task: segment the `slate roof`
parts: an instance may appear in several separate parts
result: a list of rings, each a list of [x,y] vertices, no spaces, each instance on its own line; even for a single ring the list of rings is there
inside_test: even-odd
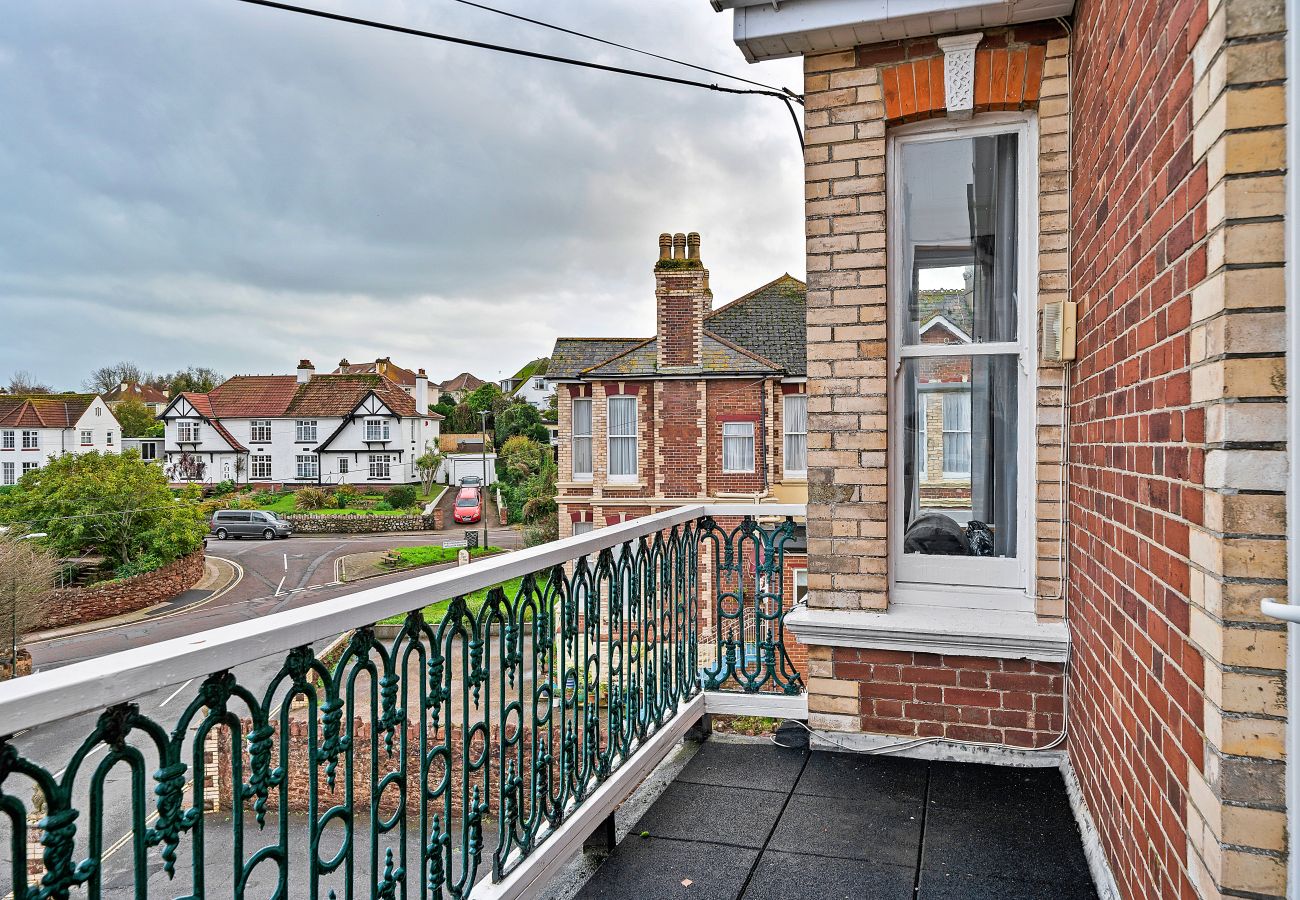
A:
[[[646,338],[557,338],[547,376],[553,379],[577,378],[586,370],[623,353],[645,342]]]
[[[787,273],[755,290],[706,314],[700,374],[765,374],[806,375],[806,284]],[[656,338],[562,338],[557,339],[547,374],[549,378],[558,380],[588,377],[647,377],[659,375]],[[681,374],[683,370],[676,369],[670,374]]]
[[[128,382],[117,386],[111,391],[103,395],[106,402],[113,403],[133,397],[147,404],[165,404],[169,401],[167,395],[162,391],[151,385],[134,382]]]
[[[95,394],[68,394],[0,395],[0,426],[39,428],[72,428],[95,399]]]
[[[804,376],[807,372],[806,349],[806,284],[787,273],[763,286],[709,313],[705,319],[705,328],[726,340],[779,364],[789,376]]]

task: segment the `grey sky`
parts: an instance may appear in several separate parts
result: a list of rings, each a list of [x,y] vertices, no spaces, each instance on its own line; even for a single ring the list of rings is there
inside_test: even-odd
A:
[[[76,388],[93,367],[127,358],[153,371],[208,364],[225,373],[288,372],[302,355],[322,369],[383,354],[442,379],[465,369],[490,378],[548,350],[557,335],[639,335],[653,332],[653,263],[658,232],[699,230],[718,303],[788,271],[803,278],[802,163],[789,114],[776,99],[733,97],[474,50],[221,0],[8,0],[0,26],[0,379],[21,368],[62,388]],[[497,6],[767,82],[801,88],[797,61],[748,66],[729,39],[730,16],[715,14],[706,0],[566,0],[548,3],[496,0]],[[692,77],[688,71],[441,0],[301,0],[306,5],[499,43]]]

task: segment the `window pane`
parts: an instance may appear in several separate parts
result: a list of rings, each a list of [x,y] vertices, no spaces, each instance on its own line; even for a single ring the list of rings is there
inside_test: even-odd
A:
[[[592,419],[591,401],[587,399],[574,399],[573,404],[573,422],[572,431],[573,435],[587,436],[591,435]]]
[[[905,360],[901,376],[900,410],[905,428],[902,508],[905,553],[944,555],[1014,557],[1016,553],[1018,455],[1017,414],[1018,362],[1014,355],[958,356]]]
[[[608,427],[609,439],[609,476],[635,476],[637,472],[636,397],[614,397],[609,400],[608,408],[609,422]]]
[[[784,467],[787,472],[802,472],[807,470],[806,451],[807,441],[806,437],[807,425],[807,395],[787,395],[784,401]]]
[[[593,471],[592,464],[592,445],[590,437],[575,437],[573,441],[573,474],[578,475],[591,475]]]
[[[908,310],[904,344],[960,344],[1017,340],[1017,134],[999,135],[905,143],[901,151],[902,206],[902,271],[910,273],[910,284],[906,286]]]
[[[723,470],[727,472],[750,472],[754,470],[754,424],[751,422],[723,423]]]

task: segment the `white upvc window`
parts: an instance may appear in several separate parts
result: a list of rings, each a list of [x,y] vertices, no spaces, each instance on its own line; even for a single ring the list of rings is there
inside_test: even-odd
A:
[[[22,462],[22,474],[27,474],[28,472],[35,471],[40,468],[40,462]]]
[[[15,463],[11,462],[5,462],[0,465],[0,484],[7,485],[14,485],[16,482]]]
[[[350,468],[350,460],[346,457],[339,457],[337,464],[337,473],[344,475],[349,474]]]
[[[317,442],[317,420],[304,420],[295,420],[295,438],[296,442],[302,443]]]
[[[16,430],[4,430],[0,432],[0,449],[12,450],[16,448]]]
[[[752,421],[722,422],[722,467],[724,473],[752,473],[755,469],[755,423]]]
[[[367,419],[365,422],[365,440],[368,442],[386,442],[390,440],[390,436],[389,421],[382,419]]]
[[[80,446],[90,446],[94,443],[92,430],[84,429],[80,431]]]
[[[573,398],[572,403],[572,474],[575,480],[590,480],[593,476],[592,435],[592,398]]]
[[[257,481],[269,481],[272,477],[272,456],[264,454],[250,456],[250,479]]]
[[[1030,567],[1033,555],[1033,354],[1036,210],[1034,162],[1037,143],[1032,118],[1021,114],[989,114],[964,123],[943,119],[895,129],[888,140],[889,220],[890,431],[900,439],[891,442],[890,587],[899,601],[981,608],[1032,610]]]
[[[192,443],[196,444],[201,442],[201,427],[200,422],[192,420],[177,420],[177,443]]]
[[[784,452],[784,474],[791,476],[807,476],[807,394],[790,394],[785,396],[783,404]]]
[[[319,477],[319,464],[317,454],[296,454],[296,477],[299,479],[314,479]]]
[[[271,421],[264,419],[250,421],[250,442],[255,443],[268,443],[272,441],[271,425]]]
[[[369,478],[374,479],[388,480],[390,477],[390,456],[387,454],[369,454]]]
[[[808,588],[808,573],[806,568],[796,568],[791,570],[792,576],[792,603],[797,604],[805,602]]]
[[[39,432],[35,430],[22,430],[22,446],[24,450],[39,449]]]
[[[114,445],[114,433],[111,429],[106,432],[106,445],[110,447]]]
[[[635,482],[638,474],[638,424],[637,397],[632,395],[609,396],[607,405],[608,459],[609,481]]]

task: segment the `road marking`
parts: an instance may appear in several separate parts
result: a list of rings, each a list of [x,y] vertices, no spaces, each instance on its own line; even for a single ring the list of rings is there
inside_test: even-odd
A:
[[[160,703],[159,708],[165,706],[191,684],[194,679],[191,678],[183,684],[174,692],[170,696]]]
[[[279,583],[276,588],[273,596],[277,597],[281,595],[284,582],[287,577],[287,574],[281,578]]]
[[[283,554],[283,559],[284,565],[283,567],[285,572],[287,572],[287,552]]]

